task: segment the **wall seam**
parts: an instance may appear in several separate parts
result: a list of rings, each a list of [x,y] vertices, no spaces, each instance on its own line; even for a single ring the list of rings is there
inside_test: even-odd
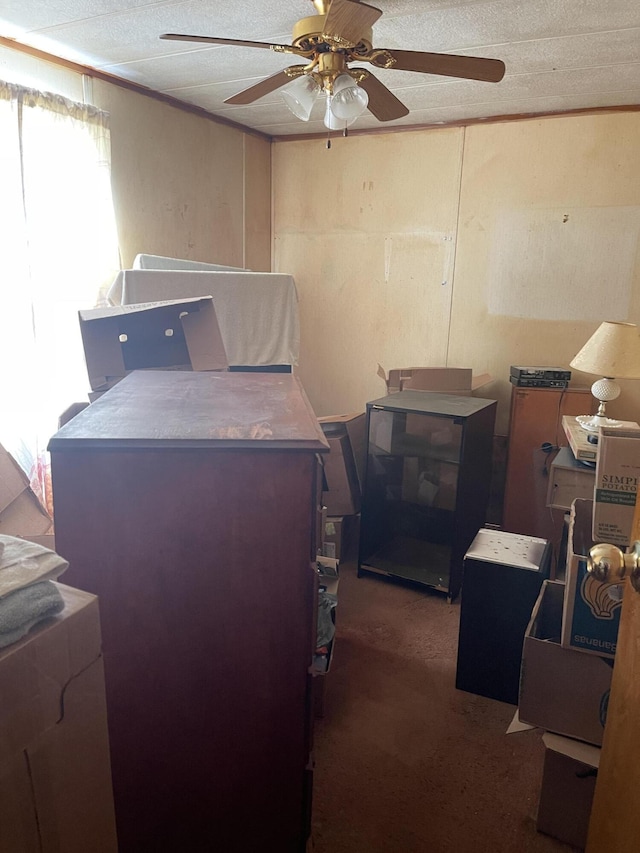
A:
[[[451,266],[451,286],[450,290],[445,358],[445,365],[450,367],[449,360],[451,333],[451,328],[453,312],[453,304],[454,290],[456,278],[456,264],[460,225],[461,203],[462,186],[466,145],[466,135],[467,127],[462,127],[462,142],[460,152],[458,185],[457,198],[457,206],[455,232],[453,239],[453,254]]]
[[[247,154],[246,133],[242,135],[243,146],[243,157],[242,180],[242,267],[247,269],[247,235],[246,231],[247,227]]]
[[[270,262],[270,267],[272,272],[277,272],[275,267],[276,261],[276,250],[275,243],[276,239],[275,224],[275,207],[276,203],[275,196],[276,190],[274,177],[275,144],[273,140],[270,143],[270,173],[269,177],[270,183],[270,217],[269,221],[270,253],[271,257]]]

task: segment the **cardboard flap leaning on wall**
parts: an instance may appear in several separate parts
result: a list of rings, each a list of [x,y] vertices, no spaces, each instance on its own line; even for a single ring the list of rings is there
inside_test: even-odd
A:
[[[491,381],[491,376],[487,374],[474,375],[471,368],[427,367],[418,367],[391,369],[387,374],[382,366],[378,364],[377,375],[384,380],[388,393],[396,393],[403,390],[420,390],[466,396],[477,390]]]
[[[96,392],[110,387],[134,369],[226,370],[228,363],[211,296],[86,310],[78,312],[90,386]]]

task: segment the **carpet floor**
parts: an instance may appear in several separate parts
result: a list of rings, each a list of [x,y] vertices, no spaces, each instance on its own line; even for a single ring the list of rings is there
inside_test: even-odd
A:
[[[567,853],[575,849],[536,831],[535,820],[545,752],[539,729],[506,735],[516,707],[455,689],[459,601],[449,605],[445,597],[375,577],[357,577],[353,562],[341,565],[334,652],[330,671],[325,677],[324,716],[316,720],[314,740],[315,771],[312,837],[314,853]]]

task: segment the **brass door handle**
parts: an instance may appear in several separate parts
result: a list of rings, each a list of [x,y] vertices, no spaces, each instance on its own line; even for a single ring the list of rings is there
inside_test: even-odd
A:
[[[625,553],[614,545],[603,543],[597,544],[590,549],[587,561],[587,572],[594,576],[598,581],[615,583],[628,577],[636,592],[640,592],[640,541],[636,541],[629,552]]]

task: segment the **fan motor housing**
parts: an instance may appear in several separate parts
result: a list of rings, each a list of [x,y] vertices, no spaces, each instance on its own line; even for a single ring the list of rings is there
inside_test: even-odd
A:
[[[324,43],[322,38],[326,17],[326,15],[315,15],[298,20],[293,29],[292,42],[295,47],[307,48],[305,43],[320,44]],[[357,46],[358,52],[362,52],[362,48],[369,52],[372,48],[373,32],[369,27],[363,34]]]

